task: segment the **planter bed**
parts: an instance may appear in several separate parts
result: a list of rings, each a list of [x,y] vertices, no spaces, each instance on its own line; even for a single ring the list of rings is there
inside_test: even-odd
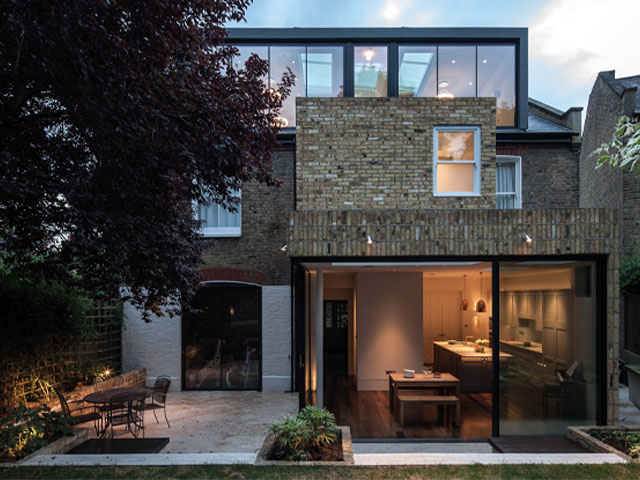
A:
[[[624,451],[625,445],[624,440],[616,436],[615,433],[631,434],[635,433],[640,434],[640,427],[628,427],[630,428],[611,426],[579,426],[575,427],[568,427],[567,438],[587,450],[592,452],[601,453],[612,453],[624,458],[627,462],[639,461],[640,459],[633,459],[628,455],[628,451]],[[610,431],[612,435],[607,435]]]
[[[341,460],[303,460],[297,461],[275,460],[270,459],[274,444],[275,437],[272,435],[268,435],[263,444],[256,458],[255,465],[268,465],[277,466],[294,465],[317,466],[323,465],[330,466],[353,465],[354,463],[351,434],[349,426],[339,426],[340,434],[338,439],[340,446],[336,456],[341,456]],[[329,454],[335,455],[334,451]]]
[[[64,454],[87,440],[89,429],[85,428],[74,428],[71,435],[64,436],[37,450],[18,460],[14,461],[0,462],[0,466],[10,467],[13,466],[18,466],[39,455],[55,455]]]

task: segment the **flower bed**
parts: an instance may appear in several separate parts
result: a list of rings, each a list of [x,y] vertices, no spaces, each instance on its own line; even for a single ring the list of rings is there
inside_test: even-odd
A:
[[[307,406],[296,416],[285,416],[284,422],[272,424],[268,435],[256,459],[256,465],[350,465],[354,464],[350,431],[349,427],[336,425],[334,415],[327,411],[313,406]]]
[[[628,461],[640,461],[640,427],[629,427],[631,428],[608,426],[602,426],[598,427],[568,427],[568,432],[567,436],[570,440],[588,450],[589,451],[601,453],[613,453],[622,457]]]

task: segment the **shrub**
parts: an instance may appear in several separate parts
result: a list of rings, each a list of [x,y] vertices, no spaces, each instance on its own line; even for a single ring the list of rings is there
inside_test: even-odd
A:
[[[634,253],[624,258],[620,264],[620,274],[619,272],[621,293],[624,295],[640,295],[640,249]]]
[[[306,406],[297,416],[285,415],[283,423],[273,423],[270,428],[270,432],[274,437],[273,450],[271,454],[273,459],[280,460],[298,460],[320,447],[333,445],[338,437],[338,428],[335,421],[335,416],[325,409],[321,409],[315,406]]]
[[[9,461],[19,459],[61,437],[71,434],[73,420],[65,414],[51,411],[48,407],[44,406],[31,409],[21,405],[9,412],[9,414],[0,421],[0,460]]]

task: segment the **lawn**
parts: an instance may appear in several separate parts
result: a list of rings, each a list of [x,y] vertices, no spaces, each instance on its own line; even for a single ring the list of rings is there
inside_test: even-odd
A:
[[[34,467],[0,468],[0,478],[17,479],[72,479],[77,478],[88,479],[139,478],[152,479],[156,478],[221,479],[282,479],[416,479],[420,478],[435,479],[453,478],[474,480],[499,478],[504,479],[636,479],[640,478],[640,464],[630,464],[600,465],[521,465],[487,466],[478,465],[464,466],[383,467],[255,467],[247,465],[221,466],[119,467]]]

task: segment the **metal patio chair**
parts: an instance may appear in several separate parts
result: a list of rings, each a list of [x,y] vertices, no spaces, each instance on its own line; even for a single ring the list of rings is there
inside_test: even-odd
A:
[[[101,425],[102,417],[98,411],[94,410],[93,412],[87,413],[75,414],[74,412],[85,410],[87,407],[85,406],[78,408],[71,409],[70,405],[77,405],[84,404],[84,400],[77,400],[68,402],[61,392],[56,392],[59,400],[62,412],[71,418],[76,424],[84,423],[90,421],[94,421],[94,427],[97,435],[102,427]]]
[[[158,423],[158,418],[154,410],[163,409],[166,423],[170,429],[170,424],[167,417],[166,410],[166,401],[167,393],[171,383],[171,377],[167,376],[158,376],[153,387],[153,392],[150,397],[150,402],[144,405],[145,410],[152,410],[157,423]]]
[[[124,392],[112,396],[109,405],[109,409],[107,415],[107,426],[111,426],[111,436],[113,439],[114,433],[114,426],[125,425],[127,430],[136,438],[137,438],[141,429],[144,438],[144,404],[146,395],[143,393]]]

